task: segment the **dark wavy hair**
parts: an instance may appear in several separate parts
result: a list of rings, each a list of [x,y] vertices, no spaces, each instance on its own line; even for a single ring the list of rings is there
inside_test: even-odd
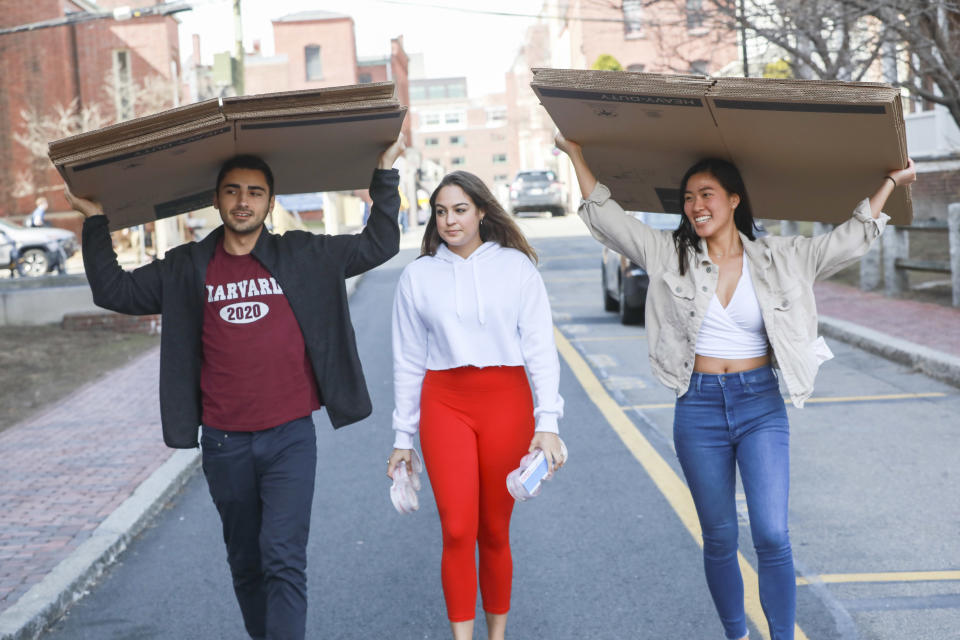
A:
[[[436,221],[436,199],[441,189],[451,185],[460,187],[484,216],[479,230],[481,241],[494,241],[505,247],[516,249],[527,255],[535,264],[538,260],[537,254],[513,219],[503,208],[483,181],[475,175],[464,171],[454,171],[443,178],[429,198],[430,214],[424,233],[421,249],[421,256],[433,256],[443,241],[438,232]]]
[[[683,199],[689,179],[695,174],[706,173],[714,177],[728,194],[739,195],[740,201],[734,212],[734,222],[737,229],[751,240],[755,240],[755,230],[759,230],[755,223],[751,206],[741,174],[733,163],[719,158],[707,158],[699,161],[690,167],[683,176],[680,186],[681,208],[681,221],[679,227],[672,233],[677,250],[680,275],[685,274],[688,255],[700,253],[700,239],[688,217],[683,212]]]
[[[268,186],[268,197],[273,197],[274,193],[274,177],[271,169],[267,163],[261,158],[254,155],[245,154],[234,156],[226,161],[221,167],[218,174],[215,191],[218,192],[221,185],[227,173],[235,169],[242,169],[255,170],[259,171],[263,174]]]

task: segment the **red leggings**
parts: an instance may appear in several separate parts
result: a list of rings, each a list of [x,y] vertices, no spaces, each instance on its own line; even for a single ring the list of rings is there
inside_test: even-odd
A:
[[[479,544],[479,581],[484,610],[492,615],[509,612],[512,580],[512,560],[509,542],[509,525],[514,502],[506,487],[506,477],[527,451],[534,432],[533,402],[524,367],[463,367],[443,371],[428,370],[424,379],[421,399],[420,436],[424,459],[440,515],[443,538],[441,577],[450,622],[472,620],[475,616],[477,585],[476,549]]]

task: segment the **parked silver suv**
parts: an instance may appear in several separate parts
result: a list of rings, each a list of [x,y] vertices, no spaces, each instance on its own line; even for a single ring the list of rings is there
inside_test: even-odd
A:
[[[521,212],[537,212],[548,211],[554,216],[563,216],[567,213],[566,201],[566,191],[562,182],[558,180],[554,172],[550,170],[530,170],[519,172],[510,188],[510,211],[514,216]]]
[[[76,252],[78,247],[76,236],[72,231],[50,227],[25,228],[0,218],[0,232],[5,238],[2,242],[8,245],[12,244],[11,254],[19,257],[19,270],[16,263],[1,266],[11,269],[11,273],[18,270],[23,276],[35,277],[44,275],[56,269],[64,273],[66,260]]]

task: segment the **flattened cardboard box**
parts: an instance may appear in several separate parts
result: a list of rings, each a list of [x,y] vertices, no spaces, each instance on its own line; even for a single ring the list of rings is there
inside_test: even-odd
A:
[[[50,157],[73,193],[100,200],[109,217],[111,231],[210,206],[219,165],[235,154],[249,153],[261,156],[271,167],[275,178],[275,192],[281,194],[343,190],[367,187],[380,152],[398,137],[406,109],[397,102],[393,82],[210,100],[126,122],[50,143]]]
[[[888,171],[907,166],[905,130],[898,90],[885,84],[743,78],[726,78],[577,70],[535,69],[531,85],[562,134],[582,145],[589,166],[626,210],[680,212],[679,183],[686,169],[699,159],[710,156],[730,159],[741,171],[756,218],[840,223],[848,219],[857,203],[875,192]],[[909,224],[913,217],[909,188],[897,188],[884,207],[893,224]]]

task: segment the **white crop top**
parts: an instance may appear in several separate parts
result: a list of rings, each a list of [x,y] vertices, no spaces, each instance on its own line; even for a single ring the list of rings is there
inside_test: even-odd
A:
[[[759,304],[756,295],[747,262],[749,262],[745,253],[742,260],[742,271],[735,291],[726,308],[722,306],[716,294],[713,295],[698,334],[695,350],[697,355],[727,359],[743,359],[764,356],[768,351],[768,341]]]

